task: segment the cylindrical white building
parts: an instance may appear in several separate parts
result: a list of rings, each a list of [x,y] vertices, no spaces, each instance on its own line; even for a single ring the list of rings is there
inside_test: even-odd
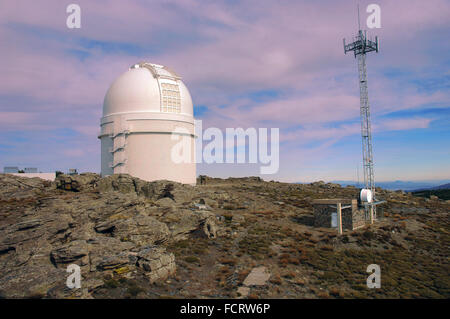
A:
[[[195,145],[193,107],[192,100],[189,92],[179,76],[166,66],[142,62],[134,65],[114,81],[106,93],[103,106],[103,116],[101,120],[101,132],[99,136],[101,143],[101,176],[124,173],[149,181],[166,179],[182,183],[196,184]]]

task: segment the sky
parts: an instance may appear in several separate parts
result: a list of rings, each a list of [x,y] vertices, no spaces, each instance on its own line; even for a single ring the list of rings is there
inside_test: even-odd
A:
[[[357,33],[357,1],[196,1],[192,0],[66,1],[36,1],[2,0],[0,7],[0,166],[38,167],[43,172],[76,168],[80,171],[100,172],[100,143],[97,137],[104,96],[112,81],[138,61],[147,61],[168,66],[181,75],[192,96],[195,118],[203,121],[203,128],[280,128],[280,165],[277,174],[260,176],[265,179],[292,182],[355,180],[362,160],[361,147],[357,61],[351,53],[344,56],[342,38],[349,40]],[[393,1],[360,1],[362,26],[369,15],[365,9],[372,2],[381,7],[381,29],[368,29],[368,35],[380,37],[380,52],[367,54],[369,96],[372,118],[375,179],[380,181],[401,180],[450,180],[450,0],[397,0]],[[259,175],[260,164],[198,164],[196,173],[219,177]],[[66,8],[73,2],[81,7],[81,29],[68,29]]]

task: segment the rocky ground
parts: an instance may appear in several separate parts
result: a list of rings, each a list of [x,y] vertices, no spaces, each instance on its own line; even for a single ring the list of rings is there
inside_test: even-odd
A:
[[[322,183],[294,184],[262,181],[258,178],[206,179],[204,185],[190,186],[166,181],[146,182],[123,174],[101,178],[95,174],[62,175],[53,183],[34,178],[30,179],[0,174],[0,296],[8,298],[372,298],[450,298],[449,235],[449,202],[437,199],[418,198],[401,192],[377,191],[379,197],[388,201],[375,224],[353,231],[346,231],[340,237],[334,229],[313,228],[312,200],[318,198],[357,198],[357,188]],[[81,267],[81,289],[70,289],[66,286],[67,268],[72,263]],[[366,267],[377,263],[381,268],[381,289],[368,289]]]

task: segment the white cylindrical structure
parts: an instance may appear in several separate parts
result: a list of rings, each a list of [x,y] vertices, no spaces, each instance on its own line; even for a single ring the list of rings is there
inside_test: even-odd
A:
[[[189,91],[176,73],[164,66],[145,62],[134,65],[114,81],[106,93],[103,106],[103,116],[101,120],[101,132],[99,136],[101,143],[101,175],[105,176],[121,173],[126,173],[147,181],[162,180],[169,180],[189,184],[196,184],[195,145],[193,106]]]
[[[371,203],[373,200],[373,195],[371,190],[369,189],[362,189],[360,193],[360,198],[362,202],[364,202]]]

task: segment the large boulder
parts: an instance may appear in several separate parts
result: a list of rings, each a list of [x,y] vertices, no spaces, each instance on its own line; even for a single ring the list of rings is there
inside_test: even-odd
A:
[[[37,177],[33,178],[22,177],[9,174],[0,174],[0,199],[9,200],[13,198],[20,200],[21,199],[27,199],[32,198],[38,193],[43,191],[52,184],[51,182]]]
[[[174,274],[176,270],[175,258],[174,254],[166,252],[165,248],[153,246],[143,249],[137,253],[137,260],[136,265],[146,272],[148,278],[151,283],[155,282],[157,280],[161,280],[165,279],[169,276]]]
[[[79,175],[70,175],[62,174],[57,177],[55,181],[56,188],[68,191],[72,191],[76,192],[95,189],[96,183],[100,180],[100,176],[98,174],[90,173],[83,173]]]
[[[139,215],[129,218],[123,219],[113,216],[107,220],[98,222],[95,226],[95,230],[100,233],[107,233],[124,241],[130,241],[139,246],[158,244],[165,242],[169,238],[170,234],[169,230],[166,224],[161,222],[150,216]]]
[[[76,261],[79,266],[83,266],[88,264],[89,260],[88,253],[88,243],[84,240],[75,240],[59,247],[51,252],[50,257],[52,262],[57,266],[61,264],[65,265],[73,263]]]
[[[115,174],[110,176],[105,177],[98,181],[96,189],[101,192],[105,192],[116,191],[123,193],[127,193],[136,192],[136,188],[135,183],[136,178],[134,178],[127,174]]]
[[[216,218],[214,214],[210,212],[204,211],[195,212],[195,211],[184,209],[180,209],[176,210],[171,210],[159,219],[167,224],[171,234],[172,240],[182,240],[187,238],[189,234],[193,234],[208,238],[216,238],[217,234]]]
[[[168,205],[166,199],[170,199],[178,204],[190,203],[195,195],[195,190],[193,186],[178,183],[166,180],[148,182],[131,176],[127,174],[115,174],[99,180],[96,185],[96,189],[102,193],[116,191],[123,193],[133,193],[145,197],[154,201],[164,200],[160,202],[164,205]]]
[[[119,269],[125,266],[131,262],[130,251],[136,246],[130,242],[125,242],[113,237],[98,237],[88,242],[88,251],[89,249],[90,265],[90,271],[99,271]]]

